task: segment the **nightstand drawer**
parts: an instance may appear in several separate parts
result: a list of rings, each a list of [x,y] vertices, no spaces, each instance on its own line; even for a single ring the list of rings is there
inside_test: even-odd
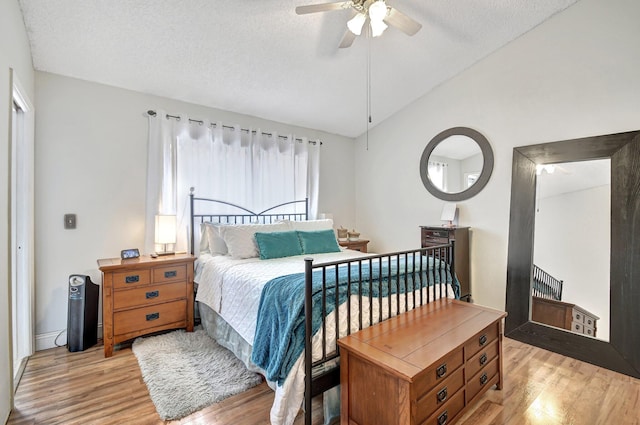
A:
[[[424,239],[423,243],[425,247],[437,245],[445,245],[449,243],[449,240],[446,238],[438,238],[428,237]]]
[[[485,349],[477,353],[474,357],[467,361],[466,366],[467,377],[470,377],[474,375],[483,367],[496,357],[497,357],[499,353],[498,341],[497,340],[492,343],[488,345]]]
[[[175,283],[149,286],[128,290],[120,290],[114,292],[114,311],[135,307],[161,303],[171,300],[180,299],[185,299],[187,295],[187,286],[185,282],[177,282]]]
[[[495,323],[482,331],[472,338],[470,340],[464,347],[465,355],[465,359],[469,359],[479,352],[481,350],[489,345],[493,341],[497,339],[499,332],[498,323]]]
[[[463,364],[463,351],[459,349],[445,356],[443,359],[424,371],[416,380],[415,385],[416,394],[418,399],[431,390],[434,386],[439,385]]]
[[[468,380],[467,389],[467,401],[472,400],[483,389],[488,388],[495,384],[499,377],[498,372],[499,364],[498,366],[499,359],[497,358],[492,361],[475,375]]]
[[[186,276],[186,265],[175,265],[166,267],[156,268],[153,269],[153,283],[159,283],[173,281],[181,280],[185,280]]]
[[[443,407],[445,403],[451,399],[464,385],[464,368],[460,368],[447,379],[422,398],[417,399],[417,409],[416,418],[418,423],[426,419],[439,408]]]
[[[119,272],[113,273],[113,285],[114,289],[127,288],[142,285],[149,284],[151,281],[151,277],[149,269],[142,269],[140,270],[134,270],[123,272]]]
[[[178,301],[155,305],[132,310],[128,310],[114,313],[114,335],[120,335],[143,330],[176,322],[184,322],[181,326],[186,326],[186,300],[180,300]]]

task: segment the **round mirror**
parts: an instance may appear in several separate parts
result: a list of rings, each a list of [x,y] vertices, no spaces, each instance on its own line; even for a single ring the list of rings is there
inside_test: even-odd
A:
[[[460,201],[468,199],[476,195],[487,184],[493,169],[493,153],[488,141],[483,135],[472,129],[465,127],[456,127],[444,131],[435,136],[428,144],[423,152],[420,162],[420,174],[423,184],[430,193],[440,199],[447,201]]]

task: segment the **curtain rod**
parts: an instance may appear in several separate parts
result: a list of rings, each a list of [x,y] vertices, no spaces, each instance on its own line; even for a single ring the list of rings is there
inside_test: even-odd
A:
[[[192,123],[204,124],[204,121],[189,118],[188,121]],[[240,131],[243,132],[255,134],[258,133],[254,130],[252,130],[241,128]],[[172,118],[180,121],[181,117],[174,115],[166,114],[166,118]],[[157,114],[155,110],[148,110],[147,114],[151,116],[156,116]],[[318,143],[321,145],[324,144],[320,141],[308,140],[308,144],[309,143],[314,145]],[[222,128],[225,129],[235,130],[235,127],[232,126],[222,125]],[[288,140],[288,137],[283,135],[278,135],[278,139]],[[262,135],[272,137],[273,135],[272,133],[262,132]],[[294,140],[299,142],[303,142],[303,140],[299,138],[295,138]],[[210,127],[216,127],[217,125],[212,122]]]

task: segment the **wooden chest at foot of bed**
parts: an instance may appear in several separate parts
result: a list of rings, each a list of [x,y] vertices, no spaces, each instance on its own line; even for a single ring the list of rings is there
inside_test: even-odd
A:
[[[341,385],[341,425],[392,425],[453,424],[483,392],[496,385],[499,390],[502,385],[502,321],[506,313],[450,299],[441,299],[365,329],[339,340]]]
[[[113,355],[113,348],[115,344],[140,336],[168,329],[184,328],[188,331],[193,331],[194,300],[193,295],[193,255],[177,254],[155,258],[143,256],[137,259],[124,260],[118,259],[110,259],[98,260],[99,267],[103,274],[103,333],[105,358]]]

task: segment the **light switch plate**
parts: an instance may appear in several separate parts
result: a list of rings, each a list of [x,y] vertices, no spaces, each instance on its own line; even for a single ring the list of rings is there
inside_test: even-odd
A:
[[[76,214],[65,214],[64,217],[64,228],[67,229],[75,229],[76,227]]]

